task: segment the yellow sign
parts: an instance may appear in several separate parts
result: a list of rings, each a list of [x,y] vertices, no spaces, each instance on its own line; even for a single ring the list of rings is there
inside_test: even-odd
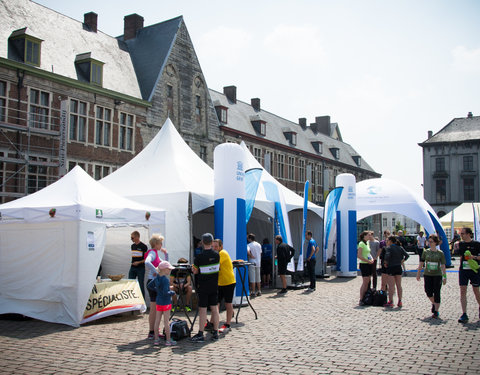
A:
[[[108,281],[96,283],[93,288],[89,299],[87,303],[82,322],[83,323],[106,316],[113,315],[122,312],[136,310],[146,311],[145,301],[143,297],[137,280],[120,280],[118,281]]]

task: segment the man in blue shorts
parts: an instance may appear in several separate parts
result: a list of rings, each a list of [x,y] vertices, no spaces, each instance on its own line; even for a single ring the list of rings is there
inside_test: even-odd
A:
[[[459,253],[461,257],[460,262],[459,276],[460,296],[461,305],[463,314],[458,321],[460,323],[467,323],[469,319],[467,313],[467,288],[469,280],[479,307],[479,320],[480,318],[480,292],[479,288],[480,284],[480,271],[474,271],[469,264],[468,259],[466,259],[464,254],[468,250],[471,254],[470,259],[479,262],[480,260],[480,242],[475,241],[472,239],[473,233],[471,228],[462,228],[460,235],[462,240],[459,244]]]

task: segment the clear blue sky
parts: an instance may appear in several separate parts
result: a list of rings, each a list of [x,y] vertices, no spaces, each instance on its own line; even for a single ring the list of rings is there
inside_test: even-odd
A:
[[[247,102],[254,97],[259,97],[263,109],[293,121],[305,116],[310,124],[316,116],[328,115],[339,124],[344,141],[352,145],[373,168],[384,176],[399,181],[422,195],[423,174],[421,149],[417,144],[426,140],[428,130],[438,131],[455,117],[465,117],[469,111],[480,116],[480,0],[401,0],[328,0],[280,0],[208,1],[188,0],[166,1],[85,0],[81,2],[58,0],[36,0],[41,4],[82,22],[84,13],[91,11],[98,13],[98,29],[112,36],[123,35],[123,16],[133,13],[143,15],[146,26],[183,15],[208,85],[211,89],[222,91],[224,86],[236,85],[238,99]]]

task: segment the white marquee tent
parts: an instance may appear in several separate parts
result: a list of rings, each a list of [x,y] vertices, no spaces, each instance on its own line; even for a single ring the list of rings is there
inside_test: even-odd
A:
[[[124,198],[110,191],[91,178],[87,173],[77,166],[60,180],[31,195],[0,205],[0,298],[0,313],[16,313],[47,321],[78,326],[81,320],[101,262],[105,245],[107,228],[121,226],[142,226],[163,229],[165,221],[164,211],[147,207]]]
[[[473,227],[474,215],[473,207],[480,211],[480,203],[466,202],[468,203],[463,203],[445,215],[440,218],[442,225],[450,227],[451,226],[452,212],[453,214],[455,227],[466,226]]]

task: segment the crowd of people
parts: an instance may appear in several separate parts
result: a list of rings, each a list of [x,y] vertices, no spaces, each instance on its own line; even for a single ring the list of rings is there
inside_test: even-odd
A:
[[[175,341],[171,338],[169,322],[171,310],[177,305],[177,294],[185,295],[184,308],[189,313],[194,288],[198,299],[199,328],[197,333],[189,339],[193,342],[205,342],[204,330],[211,330],[210,340],[218,340],[219,334],[224,334],[231,330],[231,321],[234,316],[233,301],[236,284],[235,275],[232,261],[221,240],[215,239],[209,232],[203,235],[195,252],[194,261],[190,269],[194,277],[188,272],[182,272],[168,262],[168,252],[163,246],[164,237],[154,233],[149,240],[150,249],[140,241],[140,232],[134,231],[131,235],[131,266],[128,278],[138,279],[142,293],[145,299],[145,291],[143,287],[145,276],[150,301],[149,312],[149,328],[148,339],[152,339],[155,345],[160,345],[161,335],[165,340],[165,345],[176,345]],[[402,277],[405,273],[405,262],[410,256],[405,250],[403,232],[399,231],[395,236],[386,230],[381,241],[376,238],[373,231],[365,231],[360,234],[357,253],[362,280],[359,305],[363,305],[368,289],[377,289],[377,274],[381,278],[379,290],[389,296],[383,307],[390,308],[395,307],[394,296],[398,297],[396,304],[400,309],[403,305]],[[260,246],[254,234],[250,232],[247,236],[247,249],[250,296],[260,296],[262,287],[270,284],[274,259],[282,285],[278,293],[283,294],[287,292],[287,266],[296,251],[283,240],[282,236],[275,236],[275,257],[272,246],[266,238]],[[440,248],[441,239],[434,233],[426,239],[421,231],[417,237],[417,250],[419,261],[416,278],[419,282],[423,273],[425,294],[431,303],[432,318],[438,319],[441,301],[441,287],[447,283],[446,261],[444,253]],[[480,274],[479,270],[480,252],[480,242],[474,241],[472,230],[468,228],[462,228],[457,252],[460,257],[459,279],[462,314],[458,321],[462,323],[468,322],[467,307],[467,289],[469,282],[479,306],[480,319]],[[309,282],[308,293],[316,290],[315,264],[319,248],[310,229],[305,234],[305,268]],[[220,304],[223,300],[226,312],[224,324],[220,326]],[[179,258],[177,267],[190,267],[186,258]],[[160,334],[160,327],[163,319],[164,335]],[[209,321],[207,317],[207,307],[211,313]]]
[[[383,240],[379,241],[374,235],[374,231],[365,231],[360,234],[360,240],[357,247],[357,257],[362,278],[359,305],[364,305],[367,292],[372,285],[375,290],[377,286],[377,274],[381,275],[381,286],[379,290],[388,295],[388,299],[383,306],[389,308],[394,307],[394,295],[397,294],[397,307],[401,308],[403,304],[402,276],[405,272],[405,261],[409,258],[409,254],[405,251],[405,239],[402,231],[398,231],[396,235],[392,235],[387,229],[383,234]],[[441,287],[447,283],[446,261],[444,253],[440,248],[441,240],[436,233],[425,239],[423,231],[418,233],[417,240],[417,253],[419,257],[419,264],[417,270],[416,279],[420,282],[422,271],[424,280],[424,291],[432,305],[431,310],[432,318],[438,319],[441,300]],[[472,289],[479,306],[479,320],[480,318],[480,275],[478,261],[480,261],[480,242],[474,241],[472,229],[467,227],[462,229],[460,233],[461,241],[456,241],[460,258],[459,276],[460,298],[462,314],[458,321],[462,323],[468,322],[467,307],[467,300],[466,296],[468,284],[472,285]]]

